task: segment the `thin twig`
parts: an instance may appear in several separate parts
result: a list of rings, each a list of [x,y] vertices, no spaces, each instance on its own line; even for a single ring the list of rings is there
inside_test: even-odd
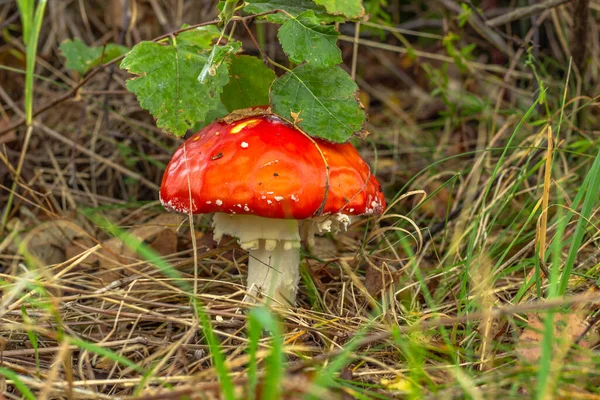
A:
[[[489,20],[485,24],[490,27],[495,27],[528,17],[544,11],[548,9],[557,7],[572,0],[548,0],[541,3],[534,4],[529,6],[516,8],[515,10]]]

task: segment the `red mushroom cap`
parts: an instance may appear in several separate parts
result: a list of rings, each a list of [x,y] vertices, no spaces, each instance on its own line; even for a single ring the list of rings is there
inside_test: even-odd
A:
[[[304,219],[320,215],[340,212],[351,215],[381,214],[386,206],[380,185],[354,147],[350,144],[334,144],[318,139],[312,139],[279,118],[271,115],[263,115],[239,120],[229,124],[222,121],[214,122],[192,136],[176,151],[164,174],[160,192],[161,203],[168,209],[186,213],[190,211],[190,198],[192,213],[222,212],[232,214],[251,214],[269,218],[292,219]],[[323,156],[329,166],[329,181],[327,185],[327,171]]]

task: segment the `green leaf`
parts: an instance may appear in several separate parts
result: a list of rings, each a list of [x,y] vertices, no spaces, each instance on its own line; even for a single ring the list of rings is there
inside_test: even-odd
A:
[[[83,75],[93,68],[99,65],[110,61],[128,52],[129,48],[111,43],[101,47],[92,47],[85,45],[78,37],[74,40],[65,40],[59,47],[61,51],[66,59],[66,68],[77,71],[81,75]]]
[[[459,27],[464,27],[471,17],[473,13],[473,11],[471,7],[467,4],[463,3],[461,3],[461,13],[458,15],[457,20],[458,18]]]
[[[227,109],[231,111],[256,106],[265,105],[269,104],[269,89],[276,76],[274,72],[270,69],[259,59],[252,56],[242,55],[231,59],[229,82],[223,89],[221,100]]]
[[[358,87],[348,74],[337,66],[325,68],[315,67],[310,64],[306,64],[298,67],[277,79],[271,87],[271,105],[274,112],[286,119],[290,120],[311,136],[325,139],[329,141],[341,143],[347,141],[353,134],[362,130],[365,119],[365,114],[357,98]]]
[[[238,0],[227,0],[219,2],[219,6],[223,7],[219,7],[220,11],[218,17],[221,23],[225,25],[229,23],[235,12]]]
[[[342,15],[350,19],[355,19],[362,18],[365,13],[361,0],[313,0],[316,4],[324,6],[328,13],[334,15]]]
[[[162,45],[151,42],[139,42],[121,62],[121,67],[139,76],[127,81],[127,88],[136,94],[140,103],[141,107],[149,111],[157,121],[157,126],[180,137],[196,122],[203,121],[210,110],[217,108],[222,88],[228,81],[227,63],[221,62],[206,78],[204,82],[200,82],[198,78],[208,60],[205,52],[198,46],[183,43],[179,44]]]
[[[209,110],[204,119],[195,123],[190,129],[194,132],[197,132],[216,120],[225,116],[230,113],[222,102],[219,102],[216,107],[216,108]]]
[[[338,16],[329,15],[325,7],[317,5],[311,0],[247,0],[245,3],[244,12],[248,14],[257,14],[275,10],[282,10],[293,16],[297,16],[308,10],[312,10],[320,21],[328,23],[331,22],[343,22],[345,18]],[[279,12],[277,13],[264,16],[270,22],[281,24],[285,23],[289,18],[285,13]]]
[[[319,21],[312,10],[308,10],[294,18],[291,18],[281,26],[278,33],[278,37],[284,51],[293,62],[297,63],[301,63],[305,61],[321,66],[330,66],[342,63],[341,51],[336,44],[339,33],[334,26],[328,25],[321,25]]]
[[[215,77],[219,68],[224,62],[228,62],[230,56],[234,54],[241,46],[241,42],[235,42],[222,46],[214,46],[210,53],[207,61],[199,75],[198,80],[202,83],[207,83],[210,77]]]
[[[217,27],[213,25],[209,25],[196,28],[192,30],[181,32],[177,37],[177,43],[182,44],[192,44],[207,49],[211,47],[214,39],[218,38],[221,33]],[[188,24],[183,24],[181,28],[185,28],[189,26]]]

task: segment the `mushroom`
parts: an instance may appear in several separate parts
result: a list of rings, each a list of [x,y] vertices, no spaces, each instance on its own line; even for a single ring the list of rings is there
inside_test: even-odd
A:
[[[160,201],[166,209],[184,213],[213,213],[214,240],[219,242],[224,234],[236,237],[242,249],[249,251],[247,290],[246,301],[265,295],[282,304],[295,305],[299,279],[299,253],[302,230],[310,244],[314,233],[345,231],[351,222],[350,215],[366,215],[381,214],[385,208],[385,201],[380,185],[351,143],[334,144],[318,139],[313,139],[278,117],[264,112],[249,117],[216,121],[187,139],[175,153],[163,176],[160,192]]]

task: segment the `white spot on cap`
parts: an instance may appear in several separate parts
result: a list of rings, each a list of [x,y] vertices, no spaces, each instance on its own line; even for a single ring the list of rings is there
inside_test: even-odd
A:
[[[275,193],[271,191],[272,192],[268,192],[265,194],[271,195]]]
[[[237,204],[237,207],[242,208],[242,205],[241,204]]]
[[[206,201],[206,204],[210,205],[211,203],[212,205],[212,201]]]
[[[244,205],[244,209],[246,212],[250,211],[249,207],[246,205]]]
[[[216,205],[221,206],[223,204],[222,200],[218,199],[215,201]]]
[[[280,202],[285,198],[282,196],[274,196],[275,200],[279,202]]]
[[[242,148],[248,148],[249,144],[246,142],[242,142],[241,145]]]
[[[262,194],[261,199],[265,200],[263,199],[266,199],[266,197],[267,196],[263,195]]]
[[[271,200],[267,200],[268,205],[269,204],[272,204],[272,201]]]
[[[299,198],[293,194],[289,197],[295,202],[298,202],[299,200]]]
[[[350,208],[349,211],[349,212],[353,212],[354,210],[354,208]]]

